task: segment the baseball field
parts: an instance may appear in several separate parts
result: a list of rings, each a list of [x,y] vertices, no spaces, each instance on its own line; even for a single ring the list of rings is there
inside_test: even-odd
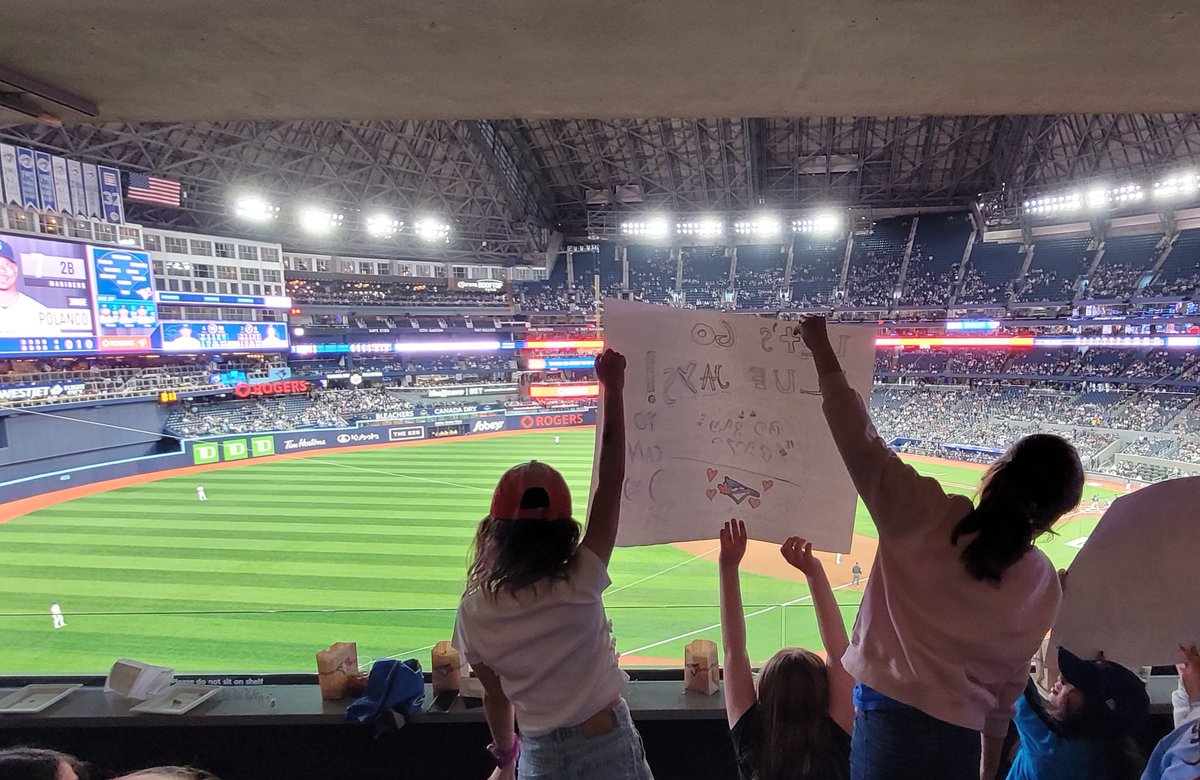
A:
[[[470,542],[500,473],[515,462],[537,457],[558,467],[569,480],[581,515],[591,468],[594,434],[591,428],[546,432],[523,433],[265,459],[222,468],[201,467],[147,481],[101,485],[63,501],[53,496],[0,509],[0,624],[6,673],[98,673],[122,656],[171,666],[181,673],[313,671],[315,652],[336,641],[357,641],[361,659],[416,656],[426,667],[432,643],[450,638]],[[719,640],[716,541],[615,550],[606,602],[624,664],[678,665],[686,642],[699,637]],[[743,587],[751,654],[760,661],[785,644],[821,647],[803,576],[789,569],[773,546],[754,543],[743,566]],[[852,621],[866,583],[851,586],[851,566],[858,560],[869,578],[876,533],[860,503],[853,551],[841,558],[823,555],[846,620]],[[1098,516],[1085,510],[1067,520],[1040,544],[1060,567],[1070,562]],[[939,479],[948,490],[970,494],[979,482],[981,467],[914,458],[916,468]],[[1112,499],[1115,486],[1088,485],[1084,498]],[[67,625],[54,630],[49,609],[57,600]]]

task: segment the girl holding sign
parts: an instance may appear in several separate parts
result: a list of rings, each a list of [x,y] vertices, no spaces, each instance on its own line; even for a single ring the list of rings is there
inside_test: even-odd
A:
[[[851,766],[853,780],[994,777],[1015,702],[1025,688],[1030,660],[1054,621],[1062,594],[1054,566],[1032,542],[1081,501],[1084,470],[1073,446],[1057,436],[1038,434],[1021,439],[993,464],[983,479],[977,507],[965,496],[947,495],[935,479],[924,477],[902,461],[877,434],[862,398],[850,387],[829,341],[824,318],[808,317],[798,327],[819,376],[825,417],[846,467],[879,532],[879,547],[844,664],[857,680]]]
[[[493,496],[490,514],[479,524],[466,589],[457,614],[455,644],[472,666],[484,687],[484,710],[494,743],[488,747],[497,763],[492,779],[527,778],[550,780],[650,780],[652,776],[622,693],[629,677],[619,666],[601,595],[611,582],[606,570],[616,538],[625,465],[624,394],[625,357],[609,349],[595,361],[604,407],[598,482],[581,544],[579,524],[572,517],[570,490],[560,473],[537,460],[512,467],[502,477]],[[521,739],[514,734],[514,716],[521,726]]]
[[[725,707],[738,765],[739,780],[841,780],[849,776],[850,734],[854,726],[853,690],[855,682],[842,666],[841,657],[849,643],[842,616],[821,563],[812,554],[811,545],[793,536],[780,549],[787,562],[806,574],[828,660],[799,647],[782,648],[763,665],[756,690],[749,659],[738,569],[747,547],[746,525],[740,520],[727,521],[720,535],[721,549],[719,558],[721,619],[724,653]]]

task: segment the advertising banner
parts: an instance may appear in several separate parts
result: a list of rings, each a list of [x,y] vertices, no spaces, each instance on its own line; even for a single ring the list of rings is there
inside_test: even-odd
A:
[[[103,198],[100,189],[98,166],[92,164],[84,163],[82,165],[84,188],[85,217],[98,220],[104,218]]]
[[[71,204],[71,213],[79,217],[86,217],[87,211],[83,169],[82,164],[76,160],[66,160],[68,182]]]
[[[184,353],[210,351],[258,351],[286,350],[288,345],[286,325],[279,323],[210,321],[164,321],[155,335],[153,347],[162,351]]]
[[[108,223],[119,224],[124,223],[124,217],[120,174],[117,169],[103,166],[98,166],[101,201],[103,208],[103,217]]]

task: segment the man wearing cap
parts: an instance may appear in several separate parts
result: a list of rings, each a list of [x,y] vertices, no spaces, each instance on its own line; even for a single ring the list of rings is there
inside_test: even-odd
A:
[[[9,335],[38,335],[42,328],[38,314],[48,311],[47,307],[20,291],[19,284],[21,270],[12,245],[0,238],[0,334]]]
[[[1129,669],[1108,660],[1085,661],[1064,648],[1058,647],[1059,680],[1051,687],[1049,700],[1043,700],[1031,679],[1017,705],[1014,721],[1020,737],[1020,746],[1008,775],[1008,780],[1095,780],[1136,777],[1142,760],[1132,738],[1148,716],[1149,702],[1144,683]]]

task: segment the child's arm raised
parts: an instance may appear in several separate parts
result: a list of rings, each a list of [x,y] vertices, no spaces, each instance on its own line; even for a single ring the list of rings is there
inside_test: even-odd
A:
[[[812,545],[801,538],[791,537],[781,546],[781,552],[788,563],[803,572],[806,576],[815,609],[820,634],[826,654],[826,666],[830,689],[829,715],[847,734],[852,733],[855,716],[853,701],[853,691],[856,681],[844,668],[841,659],[849,645],[844,621],[822,563],[812,555]]]
[[[604,417],[600,448],[599,473],[582,544],[594,553],[606,566],[610,560],[618,529],[621,494],[624,485],[626,455],[623,392],[626,362],[624,355],[607,349],[596,361],[596,372],[601,385]]]
[[[731,520],[725,523],[720,535],[721,548],[719,557],[721,621],[724,657],[724,694],[728,724],[731,730],[757,699],[746,643],[746,633],[738,567],[746,549],[747,539],[744,522],[737,520]]]

